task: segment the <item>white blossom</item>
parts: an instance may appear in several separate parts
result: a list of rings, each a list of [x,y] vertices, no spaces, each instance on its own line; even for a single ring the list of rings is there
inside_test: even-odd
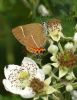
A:
[[[40,80],[40,81],[44,81],[45,76],[42,70],[40,69],[39,68],[35,62],[31,59],[27,57],[25,57],[22,62],[21,66],[15,65],[8,65],[8,68],[5,67],[4,69],[5,79],[3,79],[3,83],[6,90],[12,93],[17,94],[24,98],[31,98],[35,96],[36,94],[36,92],[32,90],[34,89],[31,87],[30,88],[30,83],[33,78],[36,78]]]
[[[62,36],[63,38],[64,36],[62,32],[62,27],[60,21],[57,19],[52,19],[54,20],[49,20],[48,25],[48,29],[49,35],[52,39],[54,41],[58,42]]]
[[[36,96],[36,95],[39,96],[37,93],[41,91],[41,88],[45,93],[47,96],[47,94],[51,94],[57,90],[55,89],[51,86],[50,85],[51,81],[51,77],[49,77],[46,79],[45,80],[45,75],[42,69],[39,69],[38,65],[35,63],[36,62],[31,59],[32,58],[25,57],[22,62],[21,66],[16,65],[12,64],[13,65],[8,65],[7,69],[5,66],[4,71],[5,79],[3,79],[3,84],[6,90],[12,93],[19,95],[24,98],[34,98],[35,100]],[[48,72],[49,71],[51,70],[50,65],[48,68]],[[36,89],[37,91],[34,90]],[[40,90],[38,90],[39,88]]]
[[[53,32],[51,28],[49,28],[48,31],[49,31],[49,35],[54,41],[58,42],[59,41],[62,36],[63,38],[63,33],[61,31],[55,30]]]

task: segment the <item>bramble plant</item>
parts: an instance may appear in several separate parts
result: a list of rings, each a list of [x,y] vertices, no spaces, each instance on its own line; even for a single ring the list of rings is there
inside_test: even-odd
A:
[[[40,51],[38,54],[38,50],[41,50],[38,46],[36,46],[38,44],[38,39],[40,40],[41,41],[36,35],[37,41],[34,37],[35,35],[33,34],[31,34],[32,37],[28,37],[29,40],[29,38],[33,39],[32,42],[34,42],[34,45],[35,47],[31,47],[32,48],[35,50],[37,50],[37,53],[29,52],[26,58],[25,56],[20,66],[18,65],[8,65],[7,69],[5,66],[4,71],[5,79],[3,79],[3,84],[6,90],[14,94],[20,95],[21,97],[26,99],[30,98],[33,100],[67,100],[67,98],[73,98],[72,95],[74,90],[77,89],[77,80],[76,76],[75,71],[74,71],[77,66],[77,28],[77,24],[75,27],[75,32],[73,36],[74,37],[67,37],[63,34],[62,29],[61,21],[57,19],[51,19],[53,20],[49,20],[48,23],[44,24],[47,26],[42,25],[43,29],[44,29],[43,34],[44,32],[46,39],[46,43],[44,44],[48,46],[44,47],[46,49],[43,55],[42,55]],[[22,30],[26,38],[27,39],[25,31],[24,30],[26,29],[24,29]],[[27,43],[27,47],[29,47],[29,49],[27,48],[30,52],[30,46]],[[36,47],[38,47],[38,48],[39,49],[35,48]],[[34,30],[31,31],[34,32]],[[21,42],[23,45],[22,41]],[[45,28],[46,26],[46,30]],[[38,59],[37,57],[38,55]],[[20,38],[21,40],[21,37]],[[19,41],[20,43],[20,40]],[[49,59],[46,59],[47,58]]]

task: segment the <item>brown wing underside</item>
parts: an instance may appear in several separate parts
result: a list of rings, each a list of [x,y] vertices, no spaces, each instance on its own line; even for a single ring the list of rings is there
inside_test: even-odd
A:
[[[12,30],[13,34],[18,41],[27,48],[29,49],[31,47],[35,48],[39,47],[43,47],[46,41],[46,39],[45,35],[43,31],[43,26],[41,24],[37,23],[34,23],[30,24],[19,26],[15,28]],[[22,29],[21,30],[21,28],[22,28]]]

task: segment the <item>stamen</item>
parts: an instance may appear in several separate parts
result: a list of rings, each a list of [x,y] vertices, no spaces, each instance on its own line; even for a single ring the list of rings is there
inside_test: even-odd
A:
[[[43,82],[36,78],[32,79],[32,80],[30,84],[30,87],[32,87],[34,91],[38,93],[42,91],[44,87],[44,83]]]
[[[23,79],[23,80],[29,77],[29,73],[27,72],[21,71],[23,72],[20,72],[18,77],[19,79]]]
[[[74,67],[76,65],[77,59],[77,54],[76,56],[73,52],[69,51],[64,51],[64,53],[62,53],[58,54],[58,60],[61,67]]]

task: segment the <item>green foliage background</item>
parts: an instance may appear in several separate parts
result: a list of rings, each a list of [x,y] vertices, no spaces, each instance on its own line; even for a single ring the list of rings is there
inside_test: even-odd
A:
[[[24,52],[24,48],[14,37],[11,31],[12,29],[13,28],[19,25],[35,22],[39,22],[42,23],[43,21],[47,21],[52,18],[57,18],[61,19],[63,28],[63,33],[68,36],[73,36],[73,35],[75,31],[74,27],[77,21],[77,5],[76,0],[0,0],[0,100],[25,100],[19,96],[13,95],[10,93],[5,91],[5,90],[2,83],[2,79],[4,78],[3,69],[5,65],[12,64],[12,63],[16,64],[20,64],[24,56],[26,56],[26,54]],[[46,17],[42,17],[38,12],[38,6],[41,4],[45,5],[48,10],[49,10],[50,14],[50,15]]]

